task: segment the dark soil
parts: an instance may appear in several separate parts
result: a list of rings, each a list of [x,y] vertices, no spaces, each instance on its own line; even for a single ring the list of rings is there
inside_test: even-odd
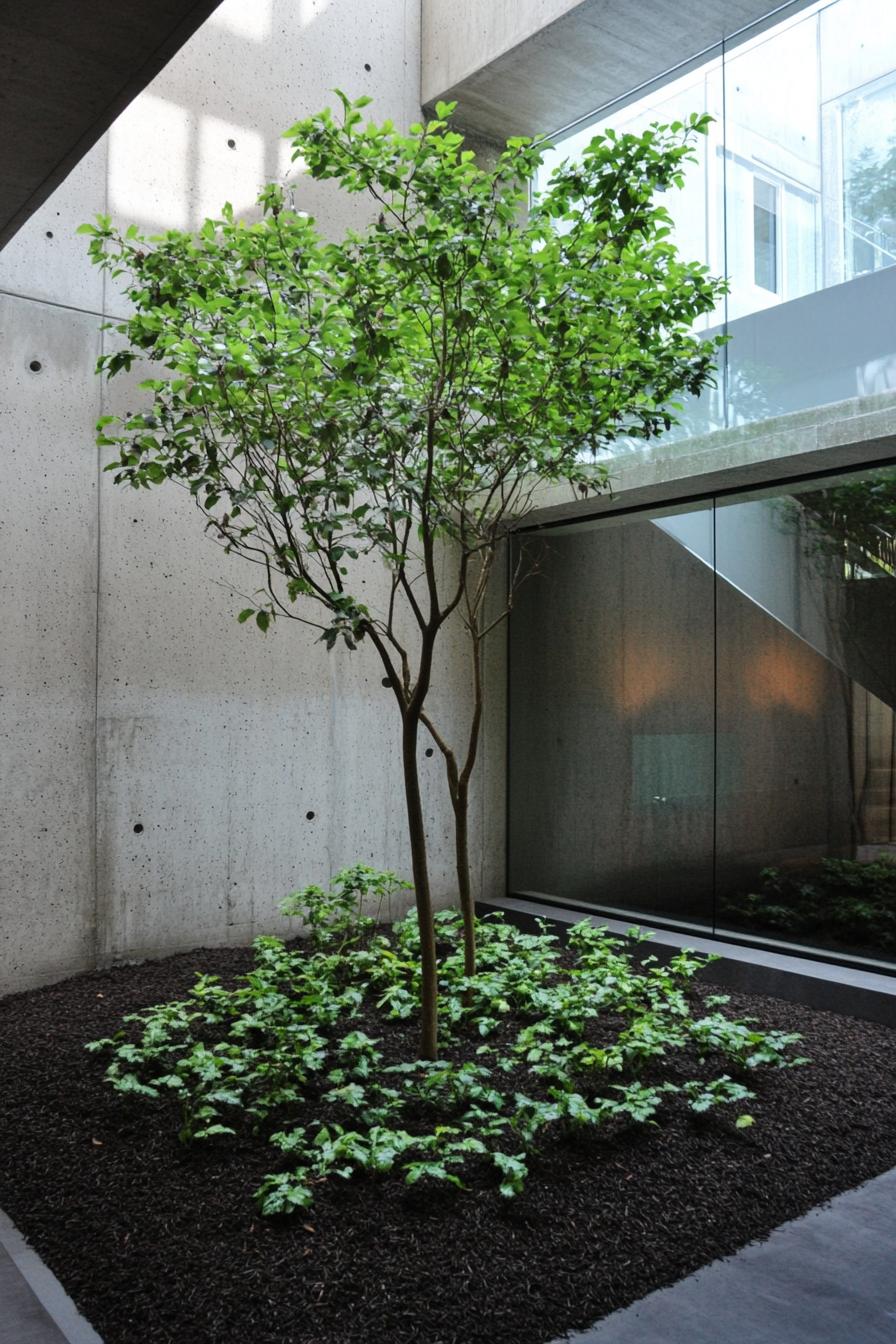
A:
[[[729,1116],[703,1120],[674,1108],[658,1127],[553,1145],[534,1166],[524,1195],[502,1202],[491,1180],[468,1193],[404,1187],[400,1177],[321,1184],[312,1210],[291,1220],[262,1220],[254,1209],[251,1192],[275,1165],[269,1145],[184,1151],[177,1142],[175,1117],[161,1105],[123,1099],[102,1082],[104,1060],[84,1053],[83,1042],[115,1031],[123,1014],[186,992],[197,969],[230,977],[249,968],[247,950],[202,950],[153,963],[90,974],[0,1001],[0,1203],[40,1253],[108,1344],[488,1344],[544,1344],[698,1268],[896,1164],[896,1037],[891,1029],[766,998],[732,995],[733,1012],[758,1016],[764,1026],[803,1032],[811,1067],[755,1075],[754,1128],[736,1131]]]

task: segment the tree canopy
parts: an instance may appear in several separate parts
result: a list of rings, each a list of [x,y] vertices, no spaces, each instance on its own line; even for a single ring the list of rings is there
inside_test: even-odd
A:
[[[149,240],[101,215],[89,226],[91,257],[123,282],[134,310],[116,329],[123,344],[100,359],[100,370],[111,377],[143,357],[162,366],[163,375],[144,382],[153,405],[100,421],[100,444],[115,449],[114,479],[138,488],[174,481],[189,489],[217,543],[261,567],[262,586],[239,616],[265,630],[280,616],[314,625],[328,646],[374,644],[398,703],[416,895],[421,920],[430,1054],[434,1048],[435,969],[426,851],[415,754],[418,730],[428,730],[444,755],[457,826],[458,885],[470,940],[474,937],[465,817],[482,716],[481,649],[487,633],[508,613],[519,574],[512,575],[493,611],[485,608],[500,542],[545,485],[561,482],[586,495],[607,485],[601,454],[621,436],[649,439],[671,426],[681,395],[699,392],[712,377],[717,340],[700,340],[693,323],[714,307],[722,288],[701,265],[678,258],[661,193],[679,186],[705,116],[636,134],[597,133],[579,162],[562,164],[530,202],[528,192],[542,159],[542,148],[526,138],[512,138],[492,166],[480,164],[450,123],[452,104],[439,105],[436,117],[401,134],[390,122],[364,124],[365,99],[341,97],[342,117],[326,111],[298,122],[287,133],[307,172],[375,202],[371,226],[328,242],[281,185],[268,185],[259,196],[260,218],[240,219],[229,206],[194,233],[171,230]],[[474,693],[469,732],[459,748],[451,745],[427,707],[437,636],[455,612],[469,633]],[[385,566],[384,598],[375,606],[360,593],[361,561],[373,555]]]

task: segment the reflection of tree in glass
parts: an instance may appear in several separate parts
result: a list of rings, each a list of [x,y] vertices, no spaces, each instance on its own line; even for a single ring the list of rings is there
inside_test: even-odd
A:
[[[847,201],[851,214],[870,224],[887,226],[896,222],[896,135],[889,140],[887,152],[881,155],[868,145],[856,155],[851,166],[847,183]]]
[[[782,369],[745,359],[729,366],[726,389],[729,408],[729,425],[734,426],[770,419],[787,412],[781,394],[787,377]],[[737,346],[735,337],[731,348],[736,358]]]
[[[847,276],[863,274],[896,264],[896,137],[891,137],[886,148],[876,149],[867,144],[853,157],[847,173],[845,189],[847,247],[849,260]],[[887,110],[892,111],[892,104],[887,104]]]
[[[896,576],[896,469],[885,469],[868,476],[799,493],[774,501],[777,526],[793,536],[807,566],[798,589],[804,614],[814,609],[822,636],[815,648],[845,675],[837,680],[843,695],[843,712],[848,734],[845,764],[848,773],[852,842],[855,847],[891,842],[896,821],[896,687],[893,652],[894,580]],[[859,899],[855,891],[845,890],[838,897],[843,920],[851,903]],[[775,918],[769,890],[751,898],[757,909],[767,903],[772,924]],[[856,858],[856,875],[864,867]]]
[[[890,576],[896,575],[896,470],[886,470],[867,478],[802,494],[786,503],[794,522],[797,515],[808,515],[812,523],[807,535],[809,553],[842,556],[845,577],[857,577],[859,571],[876,570]]]

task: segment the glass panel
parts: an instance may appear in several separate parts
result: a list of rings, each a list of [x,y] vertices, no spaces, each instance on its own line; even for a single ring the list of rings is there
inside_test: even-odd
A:
[[[821,188],[816,17],[784,23],[737,48],[725,59],[726,122],[727,263],[730,287],[728,314],[729,321],[794,298],[816,288],[817,206]]]
[[[680,422],[655,445],[619,442],[612,451],[666,456],[677,440],[851,399],[896,391],[896,340],[890,316],[896,306],[896,4],[874,0],[835,0],[819,3],[716,54],[703,65],[597,117],[596,124],[634,131],[706,110],[715,118],[682,193],[669,192],[667,203],[674,219],[674,240],[684,257],[702,261],[716,274],[727,274],[731,288],[725,305],[705,318],[705,331],[725,330],[730,337],[719,388],[687,402]],[[578,155],[595,128],[589,127],[560,142],[548,159]]]
[[[663,203],[672,217],[675,243],[684,260],[701,262],[717,275],[724,271],[724,221],[722,119],[723,107],[721,56],[640,99],[633,101],[562,140],[547,151],[536,185],[545,182],[559,162],[579,157],[597,130],[609,126],[622,133],[640,134],[653,122],[668,124],[697,112],[708,112],[714,118],[707,136],[699,139],[696,162],[686,166],[684,188],[664,193]],[[663,442],[705,433],[725,425],[720,377],[718,389],[708,389],[701,398],[685,397],[680,422],[663,438]],[[723,304],[701,318],[699,328],[713,335],[725,318]],[[644,440],[620,440],[612,448],[614,457],[628,452],[645,453]]]
[[[687,260],[702,262],[715,271],[723,267],[723,239],[720,159],[722,103],[721,58],[715,58],[697,71],[693,71],[585,127],[547,150],[536,185],[545,183],[554,169],[563,161],[578,159],[598,129],[612,128],[621,133],[639,134],[656,122],[668,124],[697,112],[709,112],[715,119],[708,136],[700,139],[697,149],[697,161],[685,167],[685,187],[666,193],[663,202],[673,218],[675,244]],[[721,309],[702,318],[703,325],[709,327],[721,321],[723,313]]]
[[[754,281],[756,285],[774,293],[778,293],[778,245],[777,238],[778,216],[778,194],[775,186],[755,176],[753,180],[754,190],[753,221],[754,235]]]
[[[865,475],[718,501],[716,516],[719,780],[717,799],[717,927],[875,958],[896,958],[896,759],[894,753],[896,694],[896,471],[888,468]]]
[[[713,672],[712,510],[705,504],[682,511],[578,525],[520,539],[535,575],[521,587],[510,624],[510,881],[513,892],[538,892],[628,913],[652,913],[683,924],[710,925],[712,916]]]
[[[885,79],[849,97],[841,106],[844,189],[844,218],[846,279],[896,264],[896,132],[889,129],[896,126],[896,78],[889,74]]]
[[[896,198],[896,7],[874,0],[835,0],[769,31],[726,56],[727,244],[729,273],[727,423],[732,426],[896,389],[896,342],[890,317],[896,297]],[[773,204],[761,182],[775,189]]]
[[[876,0],[839,0],[819,14],[819,42],[822,89],[822,124],[824,143],[826,284],[833,284],[891,266],[896,260],[896,53],[896,6],[879,4]]]

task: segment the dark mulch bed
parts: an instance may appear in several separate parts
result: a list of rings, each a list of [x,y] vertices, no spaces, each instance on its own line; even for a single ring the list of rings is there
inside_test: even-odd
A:
[[[108,1344],[357,1344],[358,1340],[396,1344],[543,1344],[684,1275],[896,1164],[896,1037],[888,1028],[754,996],[732,996],[736,1013],[757,1015],[765,1026],[803,1032],[812,1067],[759,1076],[754,1129],[735,1131],[729,1118],[698,1119],[673,1110],[660,1127],[553,1147],[535,1167],[523,1197],[506,1204],[490,1184],[467,1194],[407,1189],[399,1178],[321,1185],[313,1209],[291,1221],[259,1219],[250,1195],[272,1163],[270,1147],[184,1153],[176,1142],[173,1117],[153,1104],[126,1101],[101,1082],[104,1062],[83,1052],[83,1041],[112,1032],[124,1013],[185,993],[199,968],[228,977],[249,967],[246,950],[203,950],[157,962],[96,973],[0,1002],[0,1202],[57,1275]]]

